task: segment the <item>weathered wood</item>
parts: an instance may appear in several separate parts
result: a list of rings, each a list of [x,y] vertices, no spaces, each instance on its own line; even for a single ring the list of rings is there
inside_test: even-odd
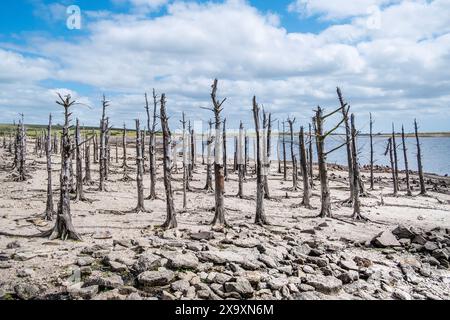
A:
[[[410,182],[409,167],[407,153],[406,141],[404,129],[404,127],[402,124],[402,138],[403,152],[405,169],[406,179],[406,184],[407,194],[408,196],[412,196],[411,188],[410,186]]]
[[[398,193],[398,183],[397,178],[395,172],[395,166],[393,152],[393,146],[392,137],[388,139],[387,152],[385,153],[389,152],[390,161],[391,167],[392,178],[393,186],[393,193],[396,197]]]
[[[353,199],[353,213],[352,218],[355,220],[367,220],[361,213],[360,190],[360,173],[357,149],[357,131],[355,125],[355,117],[353,113],[351,116],[351,151],[353,170],[352,174],[354,186]]]
[[[270,160],[271,151],[270,153],[271,141],[271,113],[267,117],[267,113],[263,111],[263,138],[262,136],[263,142],[263,149],[262,147],[263,153],[263,170],[264,176],[263,174],[264,184],[264,195],[265,199],[270,199],[270,192],[268,180],[268,177],[270,173]]]
[[[310,184],[308,171],[307,156],[305,144],[304,128],[305,127],[301,126],[299,136],[300,161],[300,165],[302,173],[303,185],[303,197],[301,205],[305,206],[306,208],[311,209],[312,207],[310,203],[311,192],[310,189]]]
[[[393,186],[397,189],[396,191],[398,192],[398,187],[399,189],[398,183],[399,179],[398,168],[398,158],[397,149],[396,136],[394,124],[392,124],[392,144],[394,160],[394,170],[397,183],[397,184]]]
[[[84,153],[85,159],[85,174],[83,182],[87,185],[92,185],[93,183],[91,175],[91,166],[90,153],[91,145],[90,140],[89,142],[85,144],[85,155]]]
[[[182,144],[183,166],[183,209],[187,209],[187,194],[188,172],[188,151],[189,153],[188,146],[188,135],[186,131],[186,125],[185,114],[183,111],[182,116],[182,121],[181,119],[183,133],[182,131]]]
[[[285,127],[285,123],[283,120],[283,137],[282,141],[283,151],[283,177],[284,181],[287,181],[287,166],[286,149],[286,142],[285,138],[286,134]]]
[[[423,173],[422,158],[421,147],[419,138],[418,129],[418,125],[416,119],[414,120],[415,136],[416,138],[417,156],[418,169],[419,175],[420,191],[420,195],[426,195],[427,193],[425,186],[424,174]]]
[[[107,153],[106,136],[107,128],[106,109],[109,105],[109,101],[106,100],[105,95],[103,95],[102,106],[102,117],[100,123],[100,145],[99,168],[99,176],[100,174],[99,183],[99,191],[106,191],[105,181],[106,179]]]
[[[242,122],[240,122],[239,134],[237,146],[236,154],[238,169],[238,192],[237,196],[242,199],[244,196],[243,190],[244,174],[244,162],[245,162],[243,149],[245,142],[244,131],[244,127]]]
[[[172,229],[177,227],[176,213],[174,208],[173,193],[171,182],[172,178],[171,171],[172,167],[171,166],[172,161],[171,158],[171,135],[168,123],[168,118],[166,114],[165,99],[165,94],[161,94],[160,111],[160,115],[161,123],[163,134],[163,139],[164,159],[163,163],[164,171],[164,182],[166,194],[166,205],[167,215],[166,220],[162,227],[166,229]]]
[[[84,201],[87,199],[84,197],[83,184],[83,173],[82,162],[81,147],[82,143],[81,138],[80,128],[78,119],[76,119],[75,145],[76,161],[76,193],[75,200],[78,201]]]
[[[214,137],[212,134],[212,122],[210,119],[209,124],[209,129],[207,139],[207,166],[206,181],[206,185],[204,189],[209,192],[213,191],[212,180],[212,145],[214,141]]]
[[[224,118],[223,123],[223,132],[222,136],[223,146],[223,161],[224,173],[225,181],[228,181],[228,175],[227,156],[227,139],[226,120],[228,119]]]
[[[370,139],[370,189],[373,190],[374,190],[374,156],[373,137],[373,125],[374,123],[372,117],[372,113],[370,113],[370,131],[369,135]]]
[[[134,211],[138,213],[149,212],[145,207],[144,202],[144,192],[143,179],[144,171],[143,166],[144,168],[144,161],[142,151],[142,137],[140,127],[140,123],[139,119],[135,119],[136,127],[136,161],[137,171],[136,176],[137,194],[138,198],[137,201],[137,205]]]
[[[292,165],[292,179],[293,185],[292,190],[297,192],[298,188],[298,176],[297,161],[296,156],[294,152],[294,131],[293,126],[296,120],[295,118],[293,119],[287,119],[290,129],[290,146]]]
[[[309,140],[308,144],[309,158],[309,170],[310,184],[312,190],[314,187],[314,181],[313,154],[313,142],[312,127],[310,122],[309,124]]]
[[[47,129],[46,141],[46,145],[47,171],[47,191],[46,208],[44,214],[44,219],[49,221],[53,220],[53,215],[55,214],[54,207],[53,199],[52,178],[52,146],[51,141],[52,135],[51,137],[52,123],[52,116],[50,113],[49,118],[49,123]]]
[[[264,202],[264,187],[263,166],[262,159],[264,150],[263,150],[261,141],[260,124],[260,109],[256,101],[256,97],[254,95],[253,100],[253,114],[255,126],[256,136],[256,169],[257,181],[256,190],[257,194],[256,199],[256,208],[255,223],[259,225],[267,225],[268,223],[265,213]]]
[[[226,101],[226,98],[219,102],[216,97],[218,81],[216,78],[212,86],[211,97],[213,105],[213,110],[215,118],[216,139],[215,142],[215,161],[214,165],[215,179],[215,215],[211,225],[217,225],[224,226],[228,224],[225,217],[224,198],[224,192],[225,188],[224,184],[225,180],[224,173],[223,144],[221,137],[221,127],[222,123],[220,114],[223,109],[222,108],[223,103]]]

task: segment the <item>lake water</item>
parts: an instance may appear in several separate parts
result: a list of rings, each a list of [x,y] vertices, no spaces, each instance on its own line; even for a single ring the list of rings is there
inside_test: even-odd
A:
[[[443,175],[450,174],[450,137],[420,137],[422,152],[422,161],[425,172]],[[374,137],[374,157],[376,165],[390,166],[390,161],[389,154],[383,156],[386,149],[387,141],[387,137]],[[370,142],[369,137],[363,136],[358,138],[359,160],[361,165],[370,164]],[[406,143],[408,151],[408,161],[410,170],[417,171],[417,151],[415,142],[415,138],[406,138]],[[345,145],[344,147],[328,155],[327,163],[347,165],[347,157]],[[344,142],[344,136],[331,136],[327,138],[326,147],[327,150],[331,150]],[[403,151],[400,137],[395,139],[398,146],[398,153],[399,169],[404,170],[404,164]],[[234,138],[227,138],[227,147],[228,157],[232,159],[234,152]],[[274,137],[272,141],[272,154],[271,159],[277,160],[277,142],[278,138]],[[250,138],[249,148],[250,158],[253,159],[253,138]],[[286,142],[287,158],[290,159],[290,144]],[[294,141],[294,151],[298,156],[298,142]],[[201,142],[198,141],[197,153],[201,154]],[[316,158],[315,144],[313,144],[314,150],[314,162]],[[282,159],[282,146],[280,142],[280,154]]]

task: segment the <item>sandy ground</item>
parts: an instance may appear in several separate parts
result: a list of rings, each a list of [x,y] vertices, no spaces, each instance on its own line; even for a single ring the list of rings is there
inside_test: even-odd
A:
[[[71,202],[74,226],[83,238],[83,242],[19,238],[0,236],[0,255],[4,256],[0,271],[0,295],[11,298],[27,298],[16,284],[33,283],[39,290],[38,298],[49,297],[49,293],[58,292],[65,288],[83,248],[98,244],[106,245],[110,251],[136,261],[140,253],[121,246],[113,246],[113,241],[130,239],[148,251],[164,255],[163,251],[184,250],[189,243],[206,245],[208,250],[220,249],[236,252],[244,256],[258,254],[254,247],[235,244],[240,240],[255,239],[268,247],[283,252],[290,249],[288,242],[320,244],[319,248],[335,247],[328,256],[330,262],[347,258],[352,259],[357,256],[370,259],[373,263],[371,269],[382,274],[378,280],[360,280],[347,285],[337,293],[325,295],[315,291],[300,290],[300,297],[291,286],[290,293],[277,288],[264,291],[265,287],[252,283],[255,291],[254,298],[357,299],[381,299],[402,298],[402,292],[412,299],[450,298],[450,271],[442,266],[431,266],[432,275],[416,283],[404,280],[398,265],[401,259],[415,259],[423,265],[424,255],[399,248],[392,251],[373,248],[364,245],[381,232],[402,225],[426,231],[437,227],[450,228],[450,194],[431,192],[429,197],[415,196],[407,198],[402,190],[399,197],[391,197],[390,174],[377,172],[378,182],[369,197],[362,198],[362,213],[373,222],[352,222],[349,218],[353,208],[339,204],[349,195],[344,171],[332,170],[330,174],[334,216],[341,220],[316,218],[319,209],[292,208],[301,202],[302,190],[293,192],[290,171],[286,182],[281,174],[276,173],[277,165],[273,163],[270,178],[270,191],[273,199],[264,201],[266,213],[272,225],[266,228],[253,225],[255,210],[255,177],[248,177],[244,191],[248,199],[237,199],[237,175],[232,171],[226,185],[226,217],[232,228],[214,231],[214,240],[197,241],[189,239],[189,234],[200,231],[211,231],[209,224],[213,217],[214,194],[202,190],[205,184],[205,167],[199,158],[191,185],[196,192],[189,192],[187,210],[182,211],[181,170],[174,174],[175,205],[179,227],[177,232],[164,233],[157,228],[165,219],[165,199],[161,163],[158,162],[157,200],[144,202],[151,213],[134,213],[112,214],[107,210],[128,211],[136,207],[136,182],[122,182],[121,160],[111,162],[111,171],[107,185],[108,192],[97,192],[98,185],[85,186],[85,194],[92,202]],[[47,175],[45,157],[37,157],[29,153],[27,162],[31,179],[25,182],[11,182],[9,168],[13,160],[6,151],[0,148],[0,231],[30,235],[52,227],[53,223],[40,220],[45,208]],[[241,272],[203,262],[196,272],[201,277],[212,272]],[[300,278],[304,262],[292,262],[293,272],[287,271],[288,278]],[[56,208],[59,156],[53,156],[54,169],[53,176]],[[313,207],[320,208],[320,183],[316,180],[312,198]],[[274,277],[285,272],[264,267],[258,282],[264,283],[264,276]],[[133,148],[129,148],[130,177],[135,178]],[[139,291],[141,297],[161,297],[161,291],[152,294]],[[98,260],[91,265],[92,270],[106,270]],[[149,191],[149,178],[147,170],[144,181],[146,197]],[[98,180],[98,165],[92,164],[93,180]],[[112,298],[126,298],[127,294],[115,290]],[[181,294],[172,292],[162,296],[179,298]],[[195,296],[184,294],[184,298],[199,298],[199,287]],[[383,288],[383,274],[389,279]],[[169,245],[174,241],[181,241],[182,245]],[[104,232],[111,234],[100,240]],[[131,279],[124,283],[134,285]]]

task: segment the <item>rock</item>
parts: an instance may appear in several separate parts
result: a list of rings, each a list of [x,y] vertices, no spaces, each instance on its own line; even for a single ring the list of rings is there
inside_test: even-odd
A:
[[[10,269],[12,266],[13,265],[9,262],[4,261],[0,261],[0,269]]]
[[[359,274],[358,272],[353,270],[348,270],[350,271],[345,272],[338,276],[338,277],[343,283],[344,284],[348,284],[358,280],[359,278]]]
[[[6,248],[9,249],[13,249],[20,248],[21,246],[19,242],[19,241],[16,240],[16,241],[11,242],[7,244]]]
[[[17,272],[17,276],[20,277],[33,277],[35,274],[34,270],[26,268],[27,269],[19,269]]]
[[[320,292],[328,295],[337,293],[341,290],[342,286],[342,280],[338,279],[333,276],[311,275],[308,275],[306,283],[310,285]]]
[[[427,241],[422,235],[415,235],[413,239],[412,238],[412,243],[421,244],[419,245],[424,245]]]
[[[0,262],[5,262],[11,260],[9,255],[5,254],[0,254]]]
[[[368,268],[373,265],[372,261],[369,259],[361,257],[355,256],[353,260],[357,265],[359,267]]]
[[[88,266],[92,265],[95,261],[95,259],[91,257],[81,257],[77,259],[76,264],[77,265],[81,267]]]
[[[195,243],[188,243],[187,245],[187,249],[191,250],[195,252],[198,252],[203,250],[203,244],[194,242]]]
[[[25,300],[29,300],[34,298],[39,294],[40,290],[36,285],[29,283],[21,283],[14,286],[14,291],[15,293],[20,299]]]
[[[315,291],[315,288],[313,286],[305,284],[300,284],[298,287],[301,292],[306,292]]]
[[[171,285],[172,290],[177,291],[179,291],[183,293],[184,295],[188,291],[190,287],[190,283],[188,281],[184,280],[180,280],[173,282]]]
[[[211,291],[209,290],[200,290],[198,291],[197,292],[197,297],[200,299],[206,300],[210,298],[211,294]]]
[[[254,291],[249,281],[246,279],[242,277],[238,277],[235,282],[228,282],[224,284],[224,288],[226,293],[232,292],[236,292],[242,296],[244,298],[249,298],[253,296]]]
[[[435,242],[427,241],[424,245],[424,249],[427,251],[431,252],[435,250],[439,249],[439,247]]]
[[[302,269],[305,273],[310,274],[315,274],[316,272],[314,268],[308,265],[304,265]]]
[[[298,257],[307,256],[308,256],[311,251],[311,247],[307,244],[301,244],[301,245],[293,247],[291,250],[291,254],[298,258]]]
[[[409,294],[404,291],[399,289],[395,289],[392,295],[395,298],[401,300],[411,300],[412,298]]]
[[[133,240],[127,239],[122,239],[116,240],[117,239],[113,240],[113,246],[120,246],[125,248],[129,248],[133,246]]]
[[[397,247],[401,246],[401,245],[394,235],[389,231],[384,231],[373,238],[371,242],[374,246],[382,248],[391,247]]]
[[[354,261],[348,260],[341,260],[340,259],[339,264],[342,268],[346,270],[350,270],[359,271],[359,267],[358,266]]]
[[[96,244],[90,247],[85,247],[81,250],[81,254],[92,255],[94,252],[108,250],[107,246]]]
[[[214,276],[213,281],[214,283],[223,284],[226,282],[230,281],[231,278],[233,278],[229,275],[222,273],[218,273]]]
[[[142,300],[142,297],[138,294],[140,293],[134,292],[127,296],[126,300],[134,301],[138,301]]]
[[[92,300],[124,300],[125,298],[124,296],[120,294],[118,289],[114,289],[114,290],[102,292],[93,298]]]
[[[308,234],[313,235],[317,234],[315,233],[317,232],[313,229],[303,229],[305,230],[301,230],[300,233]]]
[[[110,231],[96,231],[92,236],[93,239],[111,239],[112,237],[112,235]]]
[[[155,255],[151,253],[144,253],[138,258],[137,262],[133,265],[133,269],[138,273],[142,273],[142,272],[154,270],[158,269],[162,264],[161,261],[161,257]]]
[[[93,298],[99,291],[99,286],[97,285],[90,286],[86,287],[82,287],[82,283],[80,282],[68,287],[67,290],[68,293],[72,299],[80,299],[78,298],[89,300]]]
[[[36,257],[38,255],[27,252],[17,252],[19,253],[15,253],[13,257],[15,261],[27,261],[32,259]]]
[[[161,294],[161,300],[167,300],[165,301],[170,300],[168,301],[176,300],[176,297],[168,292],[164,290],[163,290]]]
[[[238,247],[245,248],[252,248],[256,247],[260,244],[260,240],[253,238],[247,238],[245,239],[240,239],[233,241],[233,244]]]
[[[223,251],[216,250],[212,251],[208,251],[198,252],[197,257],[202,261],[211,262],[215,264],[220,264],[218,265],[229,263],[231,268],[233,263],[239,264],[241,266],[245,269],[250,270],[255,270],[259,268],[262,263],[258,262],[255,257],[249,256],[243,256],[237,253],[230,251]]]
[[[279,277],[275,278],[271,278],[268,282],[268,285],[270,289],[275,290],[279,290],[284,286],[286,286],[289,282],[288,278],[284,277]]]
[[[433,257],[439,260],[449,260],[449,256],[447,252],[448,251],[446,251],[442,249],[437,249],[433,251],[432,254]]]
[[[121,263],[114,261],[109,261],[108,264],[112,271],[117,272],[124,272],[128,271],[128,267],[125,265]]]
[[[276,268],[277,266],[276,260],[271,257],[265,254],[261,254],[258,259],[264,263],[267,267],[272,268]]]
[[[190,236],[191,239],[200,241],[201,240],[209,240],[214,239],[214,233],[212,232],[207,231],[204,231],[196,233],[191,233]]]
[[[120,287],[124,285],[124,283],[122,279],[119,275],[113,274],[109,275],[105,275],[100,272],[97,271],[92,274],[89,277],[86,281],[86,285],[88,286],[97,285],[101,288],[111,289],[115,289]]]
[[[393,233],[397,238],[398,239],[412,239],[415,235],[410,229],[404,226],[400,225],[397,228],[392,231],[392,235]]]
[[[140,274],[139,273],[138,280],[139,284],[145,288],[151,288],[157,286],[163,286],[167,285],[173,280],[175,276],[174,272],[171,271],[163,268],[161,268],[157,271],[147,271]]]
[[[327,258],[317,257],[313,257],[309,256],[307,259],[307,262],[314,264],[320,267],[324,267],[328,266],[329,262]]]
[[[168,262],[167,267],[171,269],[177,270],[178,269],[193,269],[193,270],[197,269],[197,268],[199,264],[199,259],[194,254],[190,253],[185,253],[187,254],[178,254],[172,255],[168,258]]]

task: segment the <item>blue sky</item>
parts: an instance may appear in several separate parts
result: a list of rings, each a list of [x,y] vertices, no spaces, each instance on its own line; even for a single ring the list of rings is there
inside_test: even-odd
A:
[[[175,121],[183,111],[205,121],[211,116],[199,106],[209,106],[209,85],[215,77],[219,78],[219,94],[228,98],[224,114],[235,127],[241,119],[251,128],[250,102],[253,96],[279,119],[294,116],[305,126],[312,115],[311,110],[318,104],[329,109],[337,107],[336,86],[340,86],[358,118],[362,131],[367,127],[369,111],[374,114],[378,131],[388,131],[392,122],[404,123],[408,129],[416,116],[425,131],[450,131],[450,81],[447,70],[450,66],[450,0],[362,0],[358,1],[294,0],[271,1],[253,0],[196,1],[162,0],[27,0],[17,1],[7,0],[0,3],[0,122],[12,122],[19,112],[24,112],[29,123],[44,123],[49,112],[55,112],[54,99],[56,92],[69,93],[92,108],[76,110],[75,114],[86,124],[97,124],[101,94],[105,92],[112,102],[110,116],[120,125],[124,122],[131,124],[134,118],[145,116],[143,109],[143,93],[154,89],[167,94],[169,111]],[[82,15],[82,30],[68,30],[66,8],[71,5],[79,5]]]

